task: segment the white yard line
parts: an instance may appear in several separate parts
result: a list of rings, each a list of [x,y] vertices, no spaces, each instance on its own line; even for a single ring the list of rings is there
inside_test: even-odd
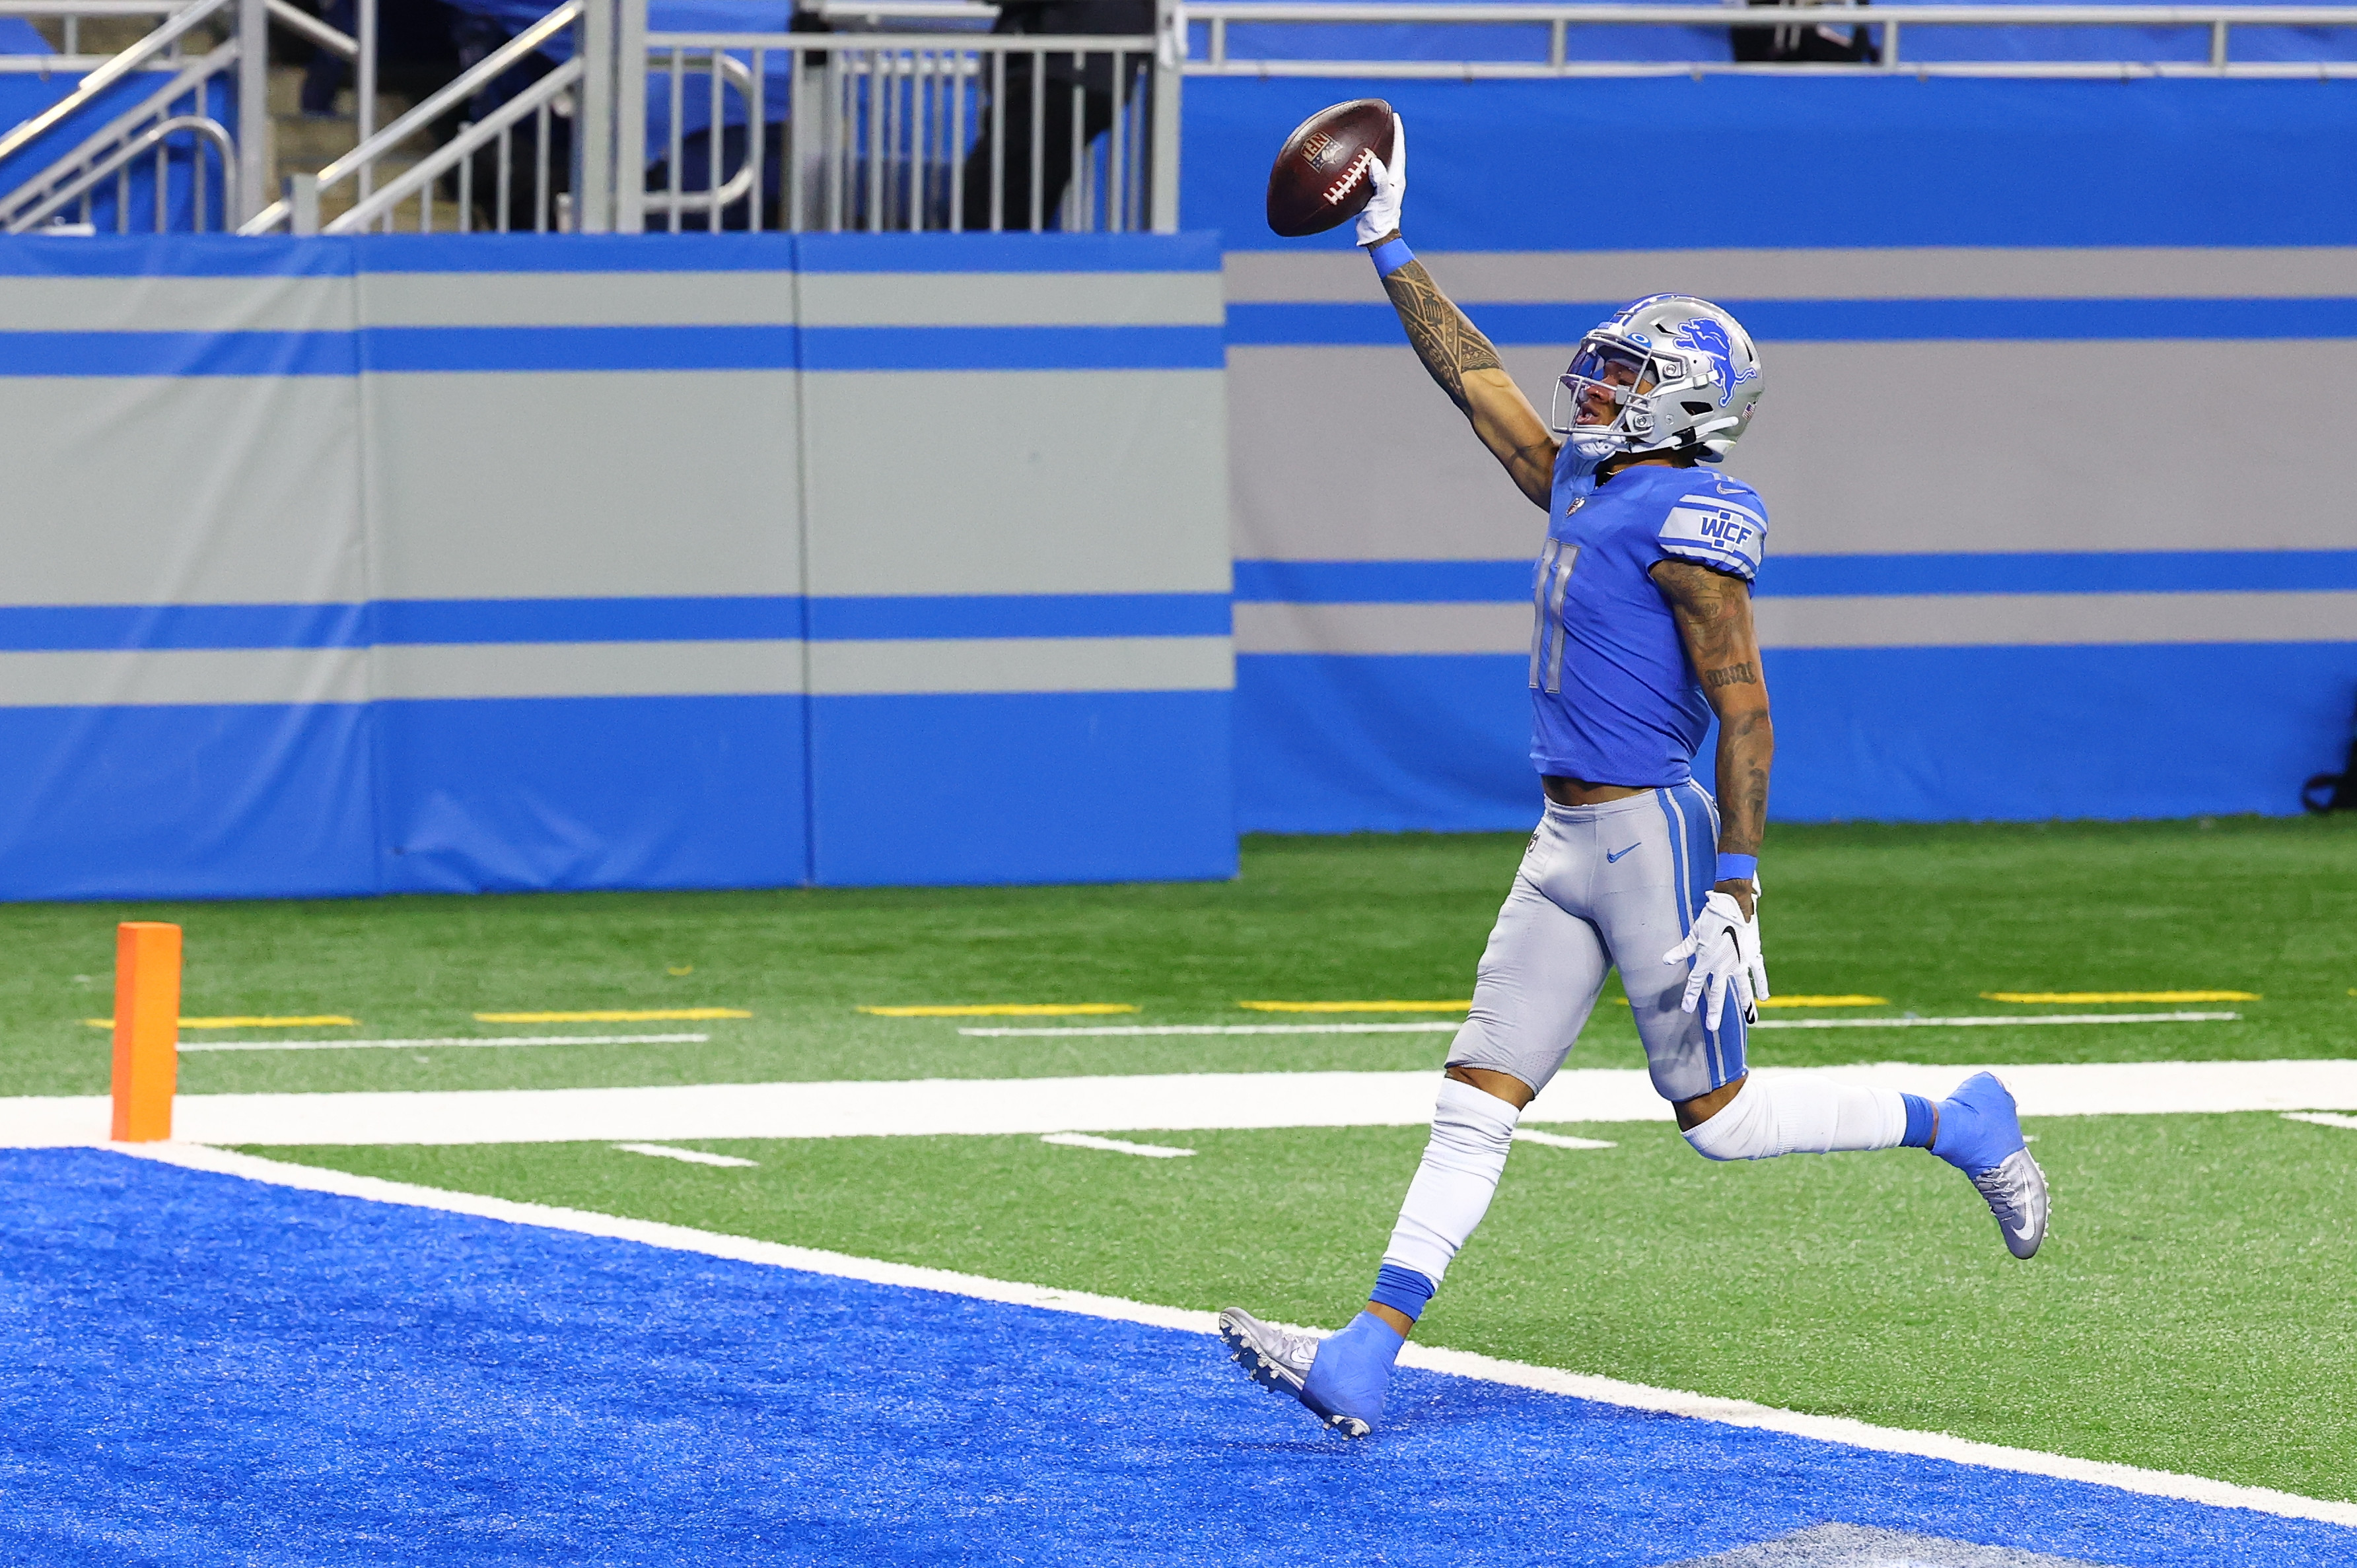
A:
[[[1106,1138],[1079,1133],[1055,1133],[1043,1135],[1040,1141],[1044,1144],[1103,1151],[1152,1158],[1192,1157],[1198,1152],[1192,1149]]]
[[[2357,1129],[2357,1117],[2326,1112],[2287,1112],[2284,1119],[2346,1129]]]
[[[2075,1025],[2104,1025],[2174,1022],[2236,1021],[2241,1015],[2232,1012],[2179,1012],[2100,1015],[2074,1014],[1993,1016],[1764,1019],[1748,1027],[1758,1029],[1951,1027]]]
[[[610,1238],[678,1251],[1207,1335],[1216,1332],[1213,1314],[833,1253],[659,1223],[418,1187],[186,1144],[108,1145],[124,1155],[299,1189]],[[2127,1492],[2357,1527],[2357,1505],[2122,1465],[1996,1445],[1934,1433],[1915,1432],[1594,1377],[1413,1343],[1402,1354],[1403,1364],[1445,1374],[1677,1416],[1786,1434],[1828,1443],[2114,1487]]]
[[[1138,1026],[1087,1027],[960,1027],[960,1036],[981,1037],[1031,1037],[1359,1034],[1454,1032],[1463,1026],[1455,1020],[1417,1022],[1259,1026]],[[2237,1020],[2241,1015],[2232,1012],[2177,1012],[2159,1013],[2030,1015],[2002,1016],[1919,1017],[1915,1016],[1817,1019],[1764,1019],[1749,1027],[1760,1029],[1955,1027],[2058,1025],[2103,1025]]]
[[[1308,1035],[1456,1032],[1463,1026],[1458,1021],[1420,1021],[1415,1022],[1350,1024],[1206,1026],[1142,1026],[1087,1027],[960,1027],[959,1036],[982,1037]]]
[[[483,1036],[399,1039],[366,1039],[178,1042],[178,1052],[267,1051],[465,1047],[525,1047],[610,1044],[703,1043],[710,1040],[707,1033],[620,1036]]]
[[[758,1168],[759,1162],[739,1157],[646,1143],[622,1143],[613,1145],[618,1151],[709,1166],[737,1168]]]
[[[1114,1075],[1099,1077],[682,1085],[634,1088],[181,1095],[175,1103],[175,1134],[190,1142],[216,1144],[416,1144],[824,1138],[845,1136],[1022,1134],[1421,1125],[1430,1118],[1438,1074],[1415,1071]],[[2029,1116],[2357,1110],[2357,1060],[2006,1065],[1997,1068]],[[1570,1069],[1557,1075],[1522,1118],[1526,1122],[1668,1122],[1673,1117],[1642,1069]],[[0,1099],[0,1147],[103,1142],[110,1124],[110,1101],[94,1096]],[[1889,1063],[1821,1069],[1837,1079],[1942,1098],[1978,1067]],[[1757,1069],[1764,1079],[1799,1069]]]
[[[1513,1141],[1531,1143],[1544,1146],[1574,1150],[1600,1150],[1619,1147],[1616,1143],[1549,1133],[1536,1129],[1518,1126],[1512,1134]]]

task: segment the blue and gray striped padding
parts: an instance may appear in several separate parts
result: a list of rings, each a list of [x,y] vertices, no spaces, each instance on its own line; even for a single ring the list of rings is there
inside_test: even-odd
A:
[[[0,406],[16,432],[0,627],[1,897],[198,897],[621,886],[1188,878],[1232,875],[1232,694],[1220,252],[1206,236],[716,236],[23,242],[0,249]]]

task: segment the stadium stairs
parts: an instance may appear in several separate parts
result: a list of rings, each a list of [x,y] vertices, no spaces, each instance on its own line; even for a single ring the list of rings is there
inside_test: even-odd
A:
[[[357,145],[356,91],[348,86],[338,93],[334,116],[306,115],[299,107],[304,67],[274,63],[270,73],[273,192],[284,191],[286,175],[317,172]],[[323,225],[348,212],[359,199],[356,184],[349,180],[321,193],[319,218]],[[391,181],[413,166],[428,148],[421,143],[377,159],[375,179],[379,186]],[[383,126],[414,106],[410,98],[380,91],[374,124]],[[414,231],[417,227],[416,203],[404,203],[395,216],[395,231]]]
[[[272,193],[282,191],[286,175],[317,172],[357,145],[356,94],[350,86],[339,92],[333,116],[308,115],[299,108],[306,65],[274,59],[269,74]],[[86,17],[80,25],[78,45],[85,54],[115,54],[134,45],[153,27],[147,17]],[[376,181],[380,184],[400,177],[427,150],[422,145],[414,150],[386,155],[376,163]],[[349,182],[322,194],[320,218],[323,224],[348,211],[357,199],[356,188]],[[414,106],[412,98],[380,90],[375,124],[384,126]],[[63,49],[63,26],[58,18],[39,18],[33,24],[52,48]],[[225,27],[215,27],[190,43],[192,50],[211,47],[228,36]],[[395,219],[396,231],[415,230],[415,204],[406,204]]]

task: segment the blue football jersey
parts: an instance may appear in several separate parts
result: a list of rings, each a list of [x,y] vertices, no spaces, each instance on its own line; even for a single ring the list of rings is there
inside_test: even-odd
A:
[[[1694,562],[1752,582],[1760,561],[1768,525],[1764,505],[1752,487],[1706,467],[1641,466],[1622,469],[1582,499],[1568,447],[1555,472],[1548,538],[1535,567],[1529,682],[1534,709],[1532,757],[1540,773],[1631,787],[1668,787],[1685,782],[1712,716],[1698,679],[1686,656],[1667,600],[1647,574],[1663,558]]]

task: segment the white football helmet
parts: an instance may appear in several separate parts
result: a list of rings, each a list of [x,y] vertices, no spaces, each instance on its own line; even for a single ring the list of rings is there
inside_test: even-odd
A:
[[[1727,311],[1698,297],[1664,294],[1636,300],[1587,335],[1555,392],[1550,424],[1583,456],[1596,461],[1620,453],[1690,450],[1701,461],[1720,462],[1747,428],[1765,385],[1758,351],[1749,335]]]

